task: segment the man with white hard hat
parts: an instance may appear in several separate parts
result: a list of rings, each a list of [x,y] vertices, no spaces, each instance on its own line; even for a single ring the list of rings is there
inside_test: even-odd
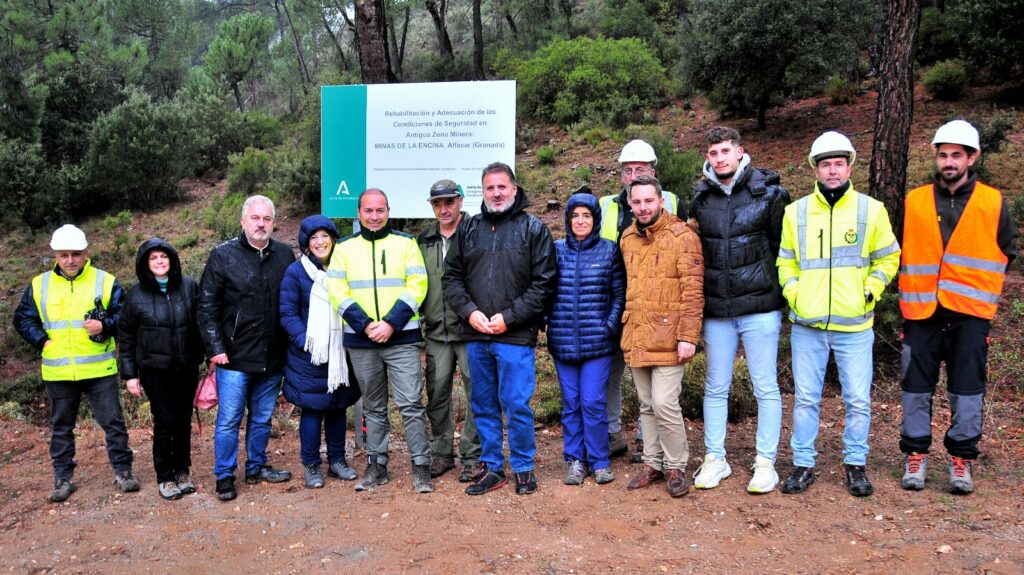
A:
[[[900,249],[883,203],[854,190],[850,180],[856,153],[847,136],[831,130],[816,138],[808,157],[817,177],[814,192],[786,206],[778,261],[779,280],[790,309],[792,362],[795,389],[792,446],[794,469],[782,484],[783,493],[802,493],[816,480],[815,465],[820,405],[826,367],[831,352],[838,368],[846,414],[843,439],[847,488],[850,494],[859,497],[874,493],[866,472],[870,418],[870,394],[873,372],[872,358],[874,306],[898,270]]]
[[[621,190],[616,193],[604,196],[599,201],[602,217],[601,237],[618,244],[623,232],[631,225],[635,219],[628,200],[628,189],[633,180],[642,175],[656,176],[656,165],[658,160],[654,148],[645,140],[635,139],[624,145],[619,155]],[[623,354],[620,349],[613,356],[611,371],[607,384],[607,415],[611,458],[624,455],[628,448],[621,432],[622,394],[622,378],[625,367]],[[685,221],[686,217],[685,208],[676,195],[668,191],[662,191],[665,210]],[[632,463],[642,463],[643,445],[639,423],[638,428],[636,451],[631,459]]]
[[[964,120],[955,120],[940,126],[931,142],[935,149],[936,174],[933,182],[913,190],[906,195],[901,244],[903,248],[899,285],[901,311],[905,319],[902,369],[903,416],[899,446],[905,457],[901,487],[911,491],[925,488],[927,459],[932,439],[931,422],[932,403],[941,365],[945,361],[951,422],[943,440],[948,455],[949,491],[954,494],[973,493],[972,462],[978,458],[986,380],[989,325],[996,313],[1005,278],[1006,269],[1016,256],[1017,230],[1001,192],[979,181],[971,169],[981,154],[978,130]]]
[[[56,262],[52,269],[35,277],[25,291],[14,316],[14,326],[23,338],[42,353],[42,377],[50,405],[51,434],[50,455],[54,471],[54,488],[49,497],[51,502],[65,501],[77,488],[73,481],[75,446],[74,430],[82,395],[86,396],[95,419],[105,432],[107,453],[115,474],[114,483],[124,492],[138,491],[140,486],[132,471],[133,454],[128,445],[128,436],[119,397],[119,379],[116,362],[114,338],[123,295],[120,285],[112,275],[92,266],[85,234],[74,225],[65,225],[54,232],[50,243]]]

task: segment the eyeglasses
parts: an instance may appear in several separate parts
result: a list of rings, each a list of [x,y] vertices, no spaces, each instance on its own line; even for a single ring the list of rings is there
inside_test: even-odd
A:
[[[640,176],[645,175],[650,173],[650,169],[641,167],[635,168],[631,168],[627,167],[622,169],[623,175],[630,176]]]

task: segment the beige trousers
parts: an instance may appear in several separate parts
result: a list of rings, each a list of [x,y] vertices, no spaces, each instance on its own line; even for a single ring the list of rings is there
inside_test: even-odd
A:
[[[640,404],[640,422],[644,443],[643,463],[659,471],[666,471],[674,469],[685,470],[689,454],[685,423],[679,402],[684,371],[684,364],[666,366],[631,368]]]

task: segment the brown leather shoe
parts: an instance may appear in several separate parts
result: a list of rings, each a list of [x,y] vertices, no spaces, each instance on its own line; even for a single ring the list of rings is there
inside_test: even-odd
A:
[[[668,470],[667,479],[667,490],[670,496],[675,497],[680,497],[687,494],[689,490],[689,485],[684,471],[677,469]]]
[[[655,469],[646,464],[640,472],[635,475],[627,486],[628,491],[648,487],[654,483],[662,480],[666,477],[662,472]]]

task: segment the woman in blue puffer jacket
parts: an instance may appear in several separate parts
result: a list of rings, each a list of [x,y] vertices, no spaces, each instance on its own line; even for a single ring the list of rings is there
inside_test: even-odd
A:
[[[360,392],[345,356],[342,339],[340,318],[332,310],[326,286],[326,266],[340,233],[331,220],[321,215],[314,215],[304,219],[300,224],[299,245],[302,256],[287,268],[280,289],[280,321],[289,338],[285,369],[284,396],[291,403],[302,409],[299,427],[301,461],[305,468],[305,484],[308,489],[324,487],[320,453],[322,426],[326,442],[330,476],[345,480],[355,480],[358,474],[345,461],[346,409],[359,399]]]
[[[611,367],[613,353],[618,347],[625,300],[626,282],[624,265],[617,244],[600,237],[601,213],[597,198],[587,192],[571,195],[566,208],[567,238],[555,242],[557,257],[557,279],[555,296],[548,320],[548,346],[558,373],[563,399],[564,456],[568,466],[565,484],[580,485],[590,471],[599,485],[615,480],[609,461],[605,387]]]

